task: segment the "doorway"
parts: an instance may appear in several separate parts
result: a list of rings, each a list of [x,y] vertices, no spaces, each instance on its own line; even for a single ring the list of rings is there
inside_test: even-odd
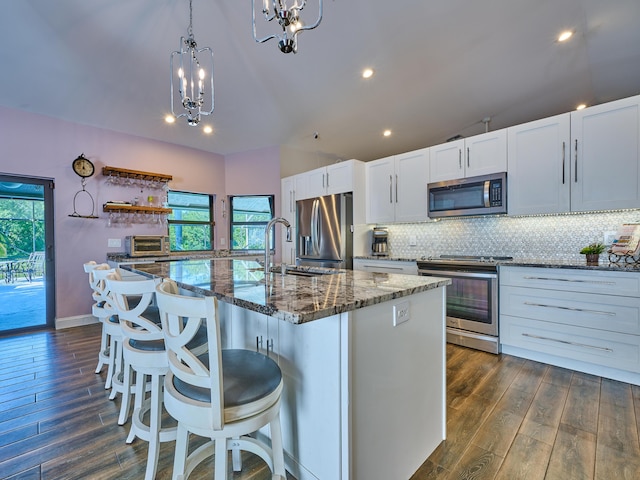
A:
[[[12,334],[24,331],[54,327],[55,315],[55,292],[53,195],[54,183],[52,179],[0,174],[0,335]]]

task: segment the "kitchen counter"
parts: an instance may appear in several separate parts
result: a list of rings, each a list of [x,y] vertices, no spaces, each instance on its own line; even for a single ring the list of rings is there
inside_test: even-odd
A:
[[[616,262],[610,262],[604,253],[598,265],[587,265],[585,258],[560,260],[556,259],[526,258],[515,258],[511,261],[507,261],[497,262],[498,266],[519,266],[549,268],[578,269],[591,270],[619,271],[640,272],[640,264],[624,263],[624,261]],[[396,257],[391,256],[387,257],[364,256],[354,257],[369,260],[394,261],[400,261],[413,262],[421,260],[425,260],[430,257],[421,255],[414,258]]]
[[[156,276],[173,279],[181,287],[200,295],[213,295],[224,302],[296,324],[302,323],[369,306],[451,284],[450,279],[345,270],[336,273],[309,277],[275,273],[270,274],[269,283],[265,284],[263,267],[255,260],[221,258],[217,259],[200,259],[129,264],[120,267],[147,276]],[[296,268],[304,271],[305,266]]]
[[[281,368],[284,382],[281,417],[286,468],[299,480],[409,479],[446,436],[445,286],[451,283],[450,279],[346,270],[312,277],[271,273],[266,284],[263,267],[254,260],[219,258],[130,264],[121,267],[149,277],[170,277],[183,288],[199,295],[212,295],[218,298],[223,348],[255,349],[275,359]],[[268,429],[257,434],[268,436]]]

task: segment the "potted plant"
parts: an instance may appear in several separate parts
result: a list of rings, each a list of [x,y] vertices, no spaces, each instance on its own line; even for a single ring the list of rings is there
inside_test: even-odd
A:
[[[600,242],[591,243],[591,244],[581,249],[580,253],[586,255],[586,259],[587,265],[597,265],[599,262],[599,255],[606,250],[606,246]]]

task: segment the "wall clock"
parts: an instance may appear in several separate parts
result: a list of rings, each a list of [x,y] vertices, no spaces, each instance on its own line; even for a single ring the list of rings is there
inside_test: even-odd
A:
[[[94,174],[95,170],[94,164],[82,154],[72,161],[72,165],[74,172],[81,177],[84,178],[90,177]]]

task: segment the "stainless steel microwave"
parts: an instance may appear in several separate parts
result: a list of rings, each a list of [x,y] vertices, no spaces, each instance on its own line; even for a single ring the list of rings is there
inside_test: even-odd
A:
[[[474,215],[507,214],[507,191],[506,172],[492,174],[432,183],[428,183],[428,217],[433,218]]]
[[[168,236],[158,235],[137,235],[133,236],[127,236],[125,239],[125,246],[127,254],[132,257],[153,256],[165,256],[170,254],[170,245]]]

